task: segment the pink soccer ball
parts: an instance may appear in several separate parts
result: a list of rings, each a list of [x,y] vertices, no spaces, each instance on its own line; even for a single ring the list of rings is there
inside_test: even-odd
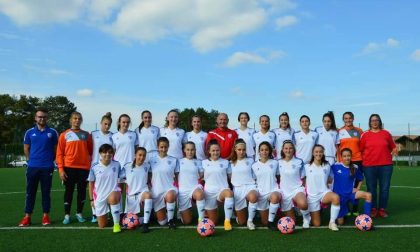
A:
[[[215,231],[215,226],[212,220],[208,219],[209,218],[204,218],[203,220],[199,222],[197,226],[197,230],[198,234],[199,234],[203,237],[205,237],[213,235]]]
[[[132,213],[128,213],[124,216],[123,221],[123,227],[124,227],[128,229],[132,229],[136,228],[139,224],[139,219],[137,215]]]
[[[355,225],[359,230],[363,231],[367,231],[371,230],[373,223],[372,218],[369,216],[365,214],[360,214],[362,215],[357,216],[355,220]]]
[[[281,233],[286,234],[290,234],[294,232],[295,227],[295,223],[293,219],[289,217],[283,217],[279,219],[278,224],[277,226]]]

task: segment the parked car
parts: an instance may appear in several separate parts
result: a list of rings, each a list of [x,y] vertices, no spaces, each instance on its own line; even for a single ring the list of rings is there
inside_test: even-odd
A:
[[[27,161],[23,160],[15,160],[8,163],[8,165],[12,167],[25,167],[26,169],[27,165]]]

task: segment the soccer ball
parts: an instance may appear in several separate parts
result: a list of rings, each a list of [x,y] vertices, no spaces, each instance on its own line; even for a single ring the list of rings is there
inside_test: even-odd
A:
[[[123,221],[123,226],[128,229],[132,229],[136,228],[139,224],[139,219],[137,215],[132,213],[128,213],[124,216]]]
[[[212,220],[208,219],[209,218],[205,218],[200,222],[199,222],[197,226],[197,230],[198,234],[199,234],[203,237],[209,236],[213,234],[214,234],[215,230],[215,226]]]
[[[295,227],[295,223],[293,219],[289,217],[283,217],[279,219],[278,224],[277,226],[281,233],[286,234],[290,234],[294,232]]]
[[[365,214],[360,214],[362,215],[357,216],[355,220],[355,225],[359,230],[363,231],[367,231],[371,230],[373,223],[372,218],[369,216]]]

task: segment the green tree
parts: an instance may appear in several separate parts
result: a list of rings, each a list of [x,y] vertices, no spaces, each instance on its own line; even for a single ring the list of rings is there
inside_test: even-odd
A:
[[[201,117],[202,125],[202,130],[207,132],[215,128],[217,124],[215,124],[217,116],[220,113],[216,110],[212,110],[209,112],[203,108],[200,107],[195,110],[192,108],[185,108],[180,112],[179,117],[179,127],[187,131],[191,131],[192,129],[191,124],[191,120],[194,115],[197,115]]]
[[[77,107],[64,96],[49,96],[44,99],[41,106],[45,108],[49,111],[49,117],[48,124],[55,129],[60,133],[64,131],[69,128],[69,121],[71,113],[77,110]]]

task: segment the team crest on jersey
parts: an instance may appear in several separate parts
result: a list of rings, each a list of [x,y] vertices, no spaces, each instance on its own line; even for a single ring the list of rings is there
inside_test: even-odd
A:
[[[251,136],[251,132],[248,132],[248,135]]]
[[[176,136],[179,137],[179,133],[177,132],[176,131]]]
[[[204,141],[204,137],[200,137],[201,141]]]
[[[292,164],[292,169],[295,169],[296,167],[296,165]]]
[[[269,139],[272,139],[274,137],[270,136],[269,135]]]
[[[170,160],[167,161],[168,165],[171,165],[172,161]]]
[[[327,169],[323,169],[325,175],[326,173],[327,175]]]
[[[48,138],[52,138],[52,134],[51,133],[47,133],[47,136]]]
[[[232,138],[232,134],[230,132],[228,135],[228,138]]]
[[[352,134],[356,137],[357,136],[357,132],[355,132]]]
[[[128,136],[131,141],[132,137],[133,136]]]
[[[249,164],[249,162],[247,160],[246,163],[247,167]]]
[[[198,166],[197,162],[195,161],[194,160],[194,165],[197,166]]]
[[[155,130],[151,130],[151,133],[154,134],[155,134]]]
[[[218,165],[221,167],[219,168],[223,168],[223,164]]]
[[[271,164],[269,165],[272,170],[274,167],[274,166],[275,165]]]
[[[81,139],[85,139],[85,135],[83,133],[81,136]]]
[[[115,173],[116,171],[116,167],[112,167],[113,172]]]

